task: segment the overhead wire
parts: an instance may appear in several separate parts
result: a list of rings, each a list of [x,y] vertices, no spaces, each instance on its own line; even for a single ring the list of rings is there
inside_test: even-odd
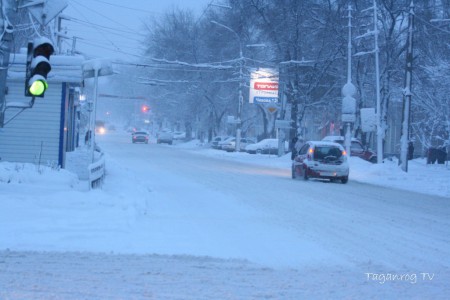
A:
[[[119,25],[120,26],[127,28],[132,31],[136,30],[125,25],[120,23],[113,19],[97,11],[92,9],[92,8],[87,6],[80,3],[76,0],[70,0],[73,2],[81,6],[98,15],[110,21]]]
[[[129,52],[124,51],[117,46],[114,41],[113,41],[106,35],[104,31],[102,33],[102,29],[94,27],[95,30],[100,33],[105,40],[113,47],[113,49],[102,46],[98,46],[101,48],[109,50],[116,51],[120,53],[130,55],[134,55],[131,53],[127,53]],[[72,8],[78,12],[88,23],[90,22],[88,18],[79,10],[80,9],[72,5]],[[71,1],[78,4],[79,4],[78,1],[72,0]],[[90,11],[97,12],[94,10],[90,9]],[[82,7],[86,7],[87,6],[81,5]],[[105,17],[109,20],[111,18]],[[98,13],[98,14],[103,16],[103,15]],[[128,28],[128,29],[133,30],[133,29]],[[118,22],[113,21],[116,23]],[[121,25],[120,23],[117,24]],[[127,29],[127,26],[123,26],[126,27]]]
[[[147,10],[139,8],[134,8],[122,5],[116,4],[101,0],[87,0],[90,2],[96,2],[105,4],[116,7],[123,8],[130,10],[147,13],[154,14],[160,14],[159,12]],[[69,0],[72,1],[74,0]]]

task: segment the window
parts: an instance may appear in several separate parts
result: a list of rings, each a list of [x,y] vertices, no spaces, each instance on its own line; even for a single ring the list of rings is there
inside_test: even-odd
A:
[[[314,153],[314,160],[322,160],[326,158],[327,157],[334,157],[335,159],[339,159],[342,155],[342,153],[340,149],[336,147],[330,146],[316,146]]]
[[[307,154],[308,148],[309,150],[309,146],[310,145],[306,144],[300,149],[299,154],[299,155],[303,155]]]

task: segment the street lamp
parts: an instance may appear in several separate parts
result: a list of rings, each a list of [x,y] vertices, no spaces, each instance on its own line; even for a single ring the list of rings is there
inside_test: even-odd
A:
[[[234,30],[227,26],[222,24],[215,21],[210,22],[225,29],[233,33],[234,33],[238,40],[239,44],[239,79],[238,102],[238,107],[236,125],[237,125],[236,132],[236,138],[235,147],[236,153],[240,151],[241,129],[241,114],[243,102],[243,97],[242,93],[243,85],[243,61],[242,42],[241,37]]]

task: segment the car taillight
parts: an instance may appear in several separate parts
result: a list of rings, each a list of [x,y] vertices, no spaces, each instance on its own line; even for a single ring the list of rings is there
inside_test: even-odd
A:
[[[311,148],[308,150],[307,159],[310,160],[312,159],[313,152],[314,154],[314,150],[315,149]]]
[[[343,150],[342,153],[343,156],[346,156],[347,154],[346,150]]]

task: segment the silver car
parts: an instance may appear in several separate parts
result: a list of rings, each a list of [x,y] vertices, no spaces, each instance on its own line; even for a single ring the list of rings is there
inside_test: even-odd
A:
[[[223,142],[219,143],[220,147],[220,149],[230,152],[236,151],[236,138],[233,137],[228,139]],[[241,152],[245,152],[245,147],[248,145],[256,143],[254,142],[256,141],[250,138],[241,138],[240,143],[240,150]]]
[[[334,180],[339,180],[344,184],[348,182],[349,174],[349,165],[347,159],[347,154],[344,148],[338,143],[322,141],[308,141],[303,145],[298,154],[294,159],[292,163],[292,178],[302,177],[306,180],[310,178],[320,178]]]
[[[170,145],[173,143],[173,138],[174,140],[173,133],[169,131],[161,131],[163,132],[159,132],[157,136],[157,142],[158,144],[162,143],[166,143]]]

